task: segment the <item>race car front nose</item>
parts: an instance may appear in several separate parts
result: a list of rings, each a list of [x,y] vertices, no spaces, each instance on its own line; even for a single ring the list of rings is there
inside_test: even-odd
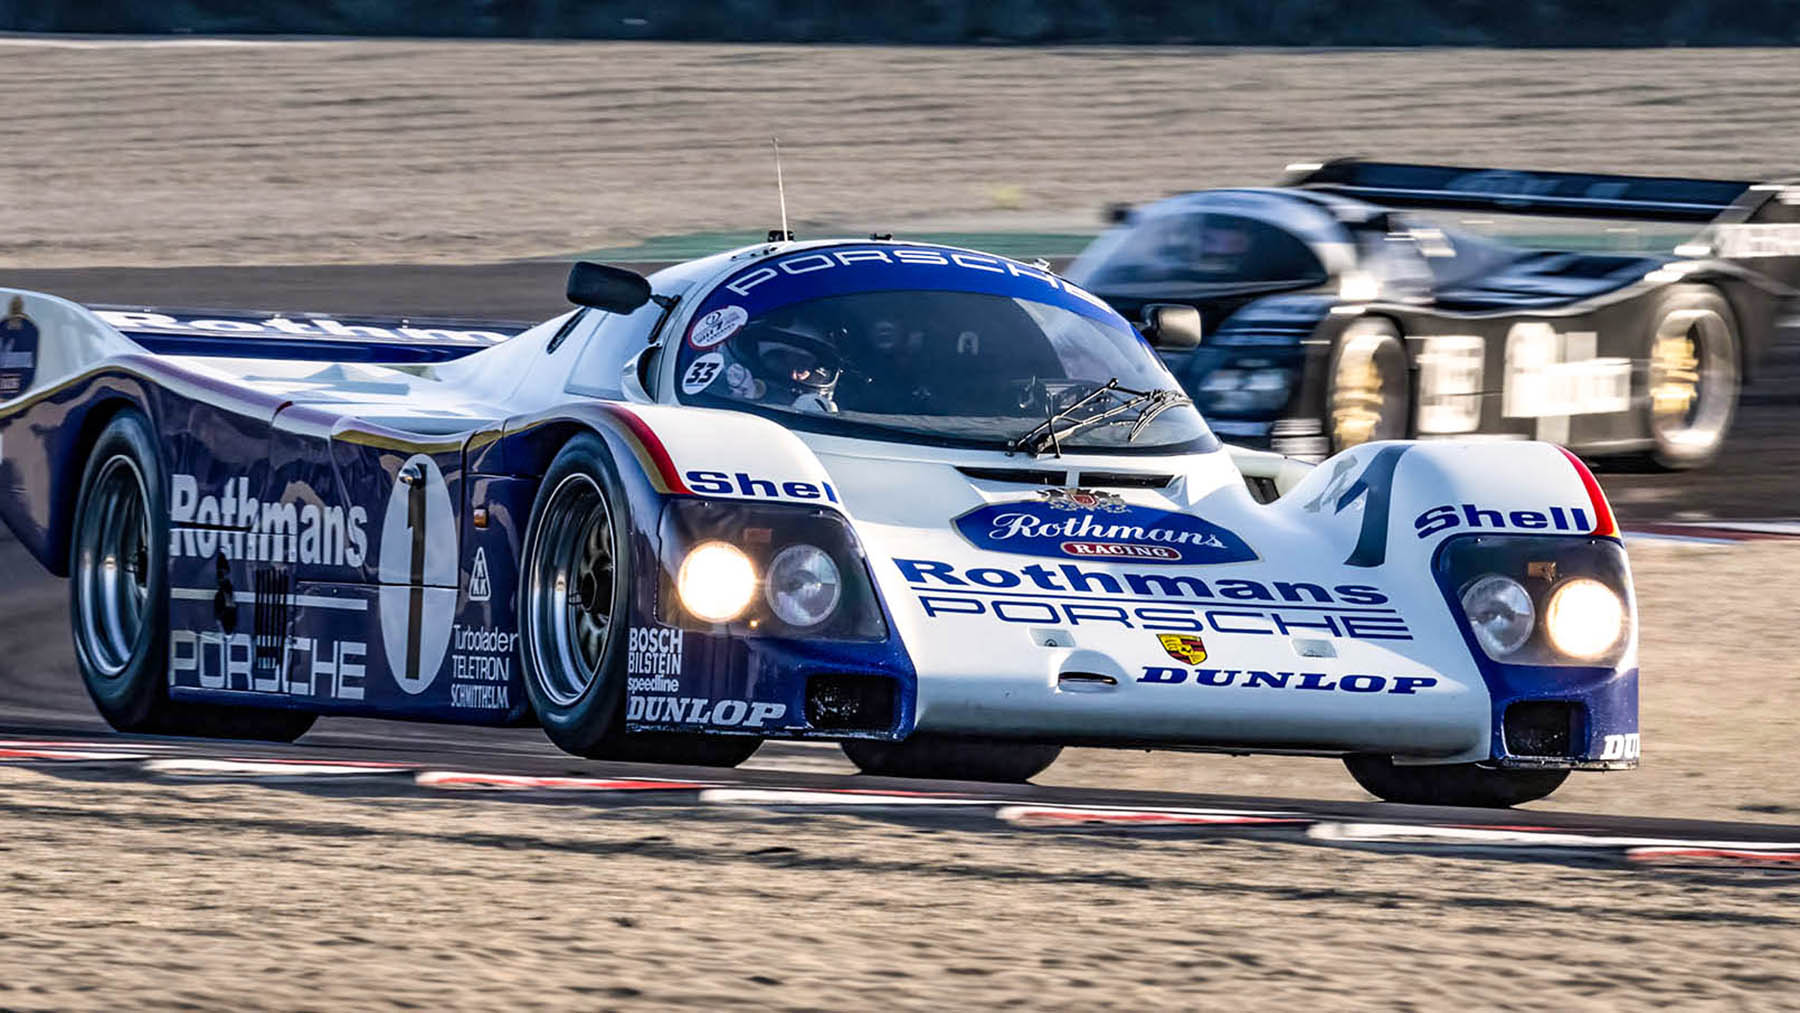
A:
[[[1639,752],[1635,601],[1624,547],[1611,538],[1472,534],[1445,540],[1432,564],[1435,577],[1489,689],[1493,710],[1491,760],[1503,766],[1574,767],[1622,767],[1635,765]]]
[[[1374,751],[1430,757],[1462,756],[1484,747],[1486,698],[1478,677],[1434,669],[1379,645],[1339,643],[1331,656],[1303,658],[1267,637],[1089,630],[1085,628],[1031,628],[1030,640],[1004,652],[925,652],[919,656],[919,729],[954,734],[1000,734],[1081,743],[1323,751]],[[1008,630],[988,627],[980,635],[992,645],[1011,638]],[[947,624],[942,633],[949,639],[966,640]],[[980,619],[968,616],[957,625],[974,625]]]

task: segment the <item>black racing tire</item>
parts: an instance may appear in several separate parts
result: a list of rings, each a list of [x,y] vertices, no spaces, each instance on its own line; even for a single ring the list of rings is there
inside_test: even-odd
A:
[[[1741,343],[1738,325],[1729,303],[1716,289],[1705,285],[1683,285],[1668,290],[1656,305],[1647,339],[1646,387],[1642,407],[1644,425],[1654,444],[1645,456],[1654,466],[1666,470],[1686,470],[1710,464],[1721,452],[1735,414],[1741,387]]]
[[[1501,769],[1468,764],[1428,765],[1396,765],[1389,757],[1363,754],[1344,757],[1346,768],[1361,787],[1383,801],[1405,804],[1495,808],[1507,808],[1548,797],[1569,777],[1569,770]]]
[[[625,733],[624,709],[630,597],[635,584],[630,506],[605,441],[591,432],[569,440],[545,474],[535,500],[521,558],[519,602],[520,658],[528,700],[547,737],[562,750],[588,758],[735,767],[760,747],[760,737],[685,733]]]
[[[1058,745],[924,734],[897,741],[855,739],[839,742],[844,752],[863,774],[875,776],[1012,783],[1025,783],[1051,766],[1063,748]]]
[[[1405,346],[1398,328],[1385,318],[1365,317],[1355,321],[1341,334],[1332,351],[1327,378],[1325,420],[1332,455],[1368,442],[1407,438],[1410,434],[1411,420],[1412,382]]]
[[[738,766],[757,752],[763,741],[761,737],[746,735],[716,735],[685,733],[637,733],[616,736],[597,752],[597,758],[635,762],[729,768]]]
[[[70,541],[70,614],[77,666],[86,689],[102,717],[117,731],[288,742],[310,729],[317,715],[297,710],[204,704],[171,700],[168,695],[169,608],[166,482],[157,443],[148,424],[138,412],[126,409],[113,417],[94,443],[84,467]]]

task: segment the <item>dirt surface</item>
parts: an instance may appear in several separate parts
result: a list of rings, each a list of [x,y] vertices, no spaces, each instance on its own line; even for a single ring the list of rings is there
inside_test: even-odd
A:
[[[612,43],[90,41],[0,39],[0,71],[9,141],[0,152],[0,266],[483,262],[618,245],[651,235],[778,224],[768,136],[782,137],[790,208],[803,231],[823,222],[903,230],[932,223],[1000,229],[1093,226],[1102,205],[1204,186],[1273,181],[1287,162],[1357,154],[1464,163],[1760,177],[1800,169],[1792,123],[1792,50],[1487,51],[1481,50],[1321,51],[797,47]]]
[[[1408,1009],[1471,1006],[1522,1009],[1785,1008],[1800,984],[1800,880],[1375,854],[1265,842],[1127,839],[907,827],[835,816],[784,817],[747,810],[541,806],[465,796],[446,800],[333,798],[251,787],[94,784],[17,770],[0,770],[8,919],[0,940],[0,1007],[19,1010],[732,1007],[785,1009],[1164,1008],[1226,1003],[1233,1009]]]

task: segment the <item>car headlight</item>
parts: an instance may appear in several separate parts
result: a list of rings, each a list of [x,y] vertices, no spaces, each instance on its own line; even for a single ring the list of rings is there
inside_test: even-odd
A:
[[[794,544],[780,551],[770,564],[765,592],[769,606],[782,622],[796,628],[809,628],[824,622],[833,614],[841,598],[842,582],[837,564],[825,550],[809,544]]]
[[[691,614],[705,621],[717,623],[727,622],[742,614],[753,598],[756,587],[756,569],[743,551],[724,541],[705,541],[690,550],[680,565],[677,577],[677,589],[683,605]]]
[[[656,618],[661,624],[708,633],[726,632],[741,638],[804,638],[810,642],[875,642],[888,639],[890,631],[864,555],[848,520],[833,510],[799,505],[681,497],[666,503],[658,530],[661,577],[656,596]]]
[[[1635,664],[1632,653],[1635,618],[1630,571],[1622,544],[1610,538],[1513,535],[1456,535],[1444,541],[1432,563],[1436,579],[1452,611],[1462,611],[1472,651],[1506,666],[1593,668]]]
[[[1489,574],[1471,582],[1461,595],[1462,610],[1476,639],[1489,656],[1496,659],[1515,653],[1529,641],[1536,620],[1535,609],[1531,596],[1519,582],[1501,575]]]
[[[1578,578],[1561,583],[1551,594],[1544,610],[1544,626],[1548,639],[1558,651],[1577,659],[1593,659],[1607,654],[1618,642],[1626,627],[1626,609],[1619,595],[1601,582],[1590,578]]]

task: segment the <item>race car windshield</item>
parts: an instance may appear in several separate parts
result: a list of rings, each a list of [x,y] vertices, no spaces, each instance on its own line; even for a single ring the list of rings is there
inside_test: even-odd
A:
[[[1102,387],[1179,395],[1178,386],[1154,353],[1121,317],[1080,304],[1058,305],[1010,294],[932,288],[849,292],[746,311],[740,304],[722,307],[696,319],[677,361],[677,383],[684,403],[756,411],[797,429],[861,437],[1008,449],[1061,412],[1057,426],[1115,406],[1121,395],[1093,396]],[[1202,452],[1218,446],[1196,409],[1181,398],[1150,413],[1138,409],[1080,427],[1055,442],[1060,450],[1117,453]]]

